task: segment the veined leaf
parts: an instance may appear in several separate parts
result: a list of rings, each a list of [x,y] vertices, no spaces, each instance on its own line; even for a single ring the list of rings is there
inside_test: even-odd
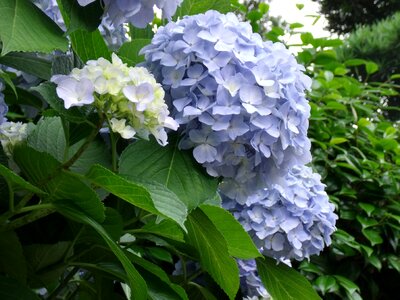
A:
[[[205,0],[201,1],[195,0],[184,0],[178,8],[174,18],[181,17],[188,15],[193,15],[197,14],[204,13],[210,10],[216,10],[222,13],[226,13],[232,11],[231,0]]]
[[[95,60],[101,57],[111,61],[111,57],[107,46],[102,36],[98,30],[91,32],[79,29],[75,31],[70,35],[73,49],[76,52],[83,62],[87,62],[89,60]]]
[[[256,259],[258,272],[260,277],[268,292],[272,296],[274,300],[321,300],[321,299],[312,287],[309,281],[299,273],[297,271],[282,263],[277,264],[276,260],[266,257],[263,259]]]
[[[205,205],[201,205],[200,208],[207,216],[212,222],[217,229],[223,236],[227,244],[229,253],[233,256],[238,258],[245,259],[249,259],[262,256],[261,255],[250,237],[245,231],[242,226],[231,214],[231,213],[222,208],[215,206]]]
[[[149,181],[142,181],[138,183],[126,179],[99,165],[94,165],[86,176],[92,183],[97,185],[126,201],[134,205],[152,213],[166,217],[175,221],[183,227],[183,224],[186,218],[187,211],[185,206],[173,193],[157,182],[153,183]]]
[[[1,164],[0,165],[0,175],[8,180],[14,184],[28,191],[41,195],[45,195],[46,193],[37,187],[28,182],[24,179],[6,167]]]
[[[207,175],[200,165],[194,159],[190,152],[179,150],[176,142],[171,141],[170,144],[164,147],[159,146],[155,140],[149,141],[138,141],[127,147],[120,157],[119,166],[119,170],[120,174],[157,181],[166,187],[177,195],[179,199],[185,203],[189,210],[194,208],[214,196],[217,190],[218,180]]]
[[[57,49],[66,51],[68,47],[68,42],[61,29],[37,7],[32,2],[24,0],[2,0],[0,3],[0,38],[3,44],[1,56],[13,51],[40,52],[49,53]]]
[[[196,248],[198,252],[202,266],[221,287],[229,297],[230,299],[234,299],[239,287],[239,271],[236,262],[229,254],[227,244],[222,234],[218,230],[207,216],[200,209],[196,209],[188,216],[188,220],[185,224],[188,230],[187,240],[189,244]]]

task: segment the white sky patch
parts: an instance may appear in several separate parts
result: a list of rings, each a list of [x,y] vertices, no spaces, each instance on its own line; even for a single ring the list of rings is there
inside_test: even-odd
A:
[[[328,23],[325,17],[319,13],[319,4],[310,0],[273,0],[269,3],[270,7],[270,15],[277,17],[277,16],[281,16],[283,20],[289,23],[300,23],[304,25],[304,27],[296,29],[296,32],[311,32],[314,37],[329,37],[331,36],[330,32],[324,29]],[[301,43],[300,36],[299,34],[290,37],[287,35],[282,39],[289,44],[296,44]],[[296,6],[296,4],[303,4],[304,6],[300,11]],[[320,17],[314,25],[313,24],[316,20],[317,17]]]

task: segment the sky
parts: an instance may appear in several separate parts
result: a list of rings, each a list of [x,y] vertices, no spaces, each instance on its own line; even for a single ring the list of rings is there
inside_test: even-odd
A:
[[[282,16],[282,19],[290,23],[296,23],[294,22],[302,23],[305,27],[297,29],[300,31],[311,32],[314,37],[327,37],[331,34],[323,28],[327,26],[327,21],[324,16],[319,14],[319,3],[309,0],[273,0],[269,3],[270,7],[270,14],[273,16]],[[284,39],[285,41],[289,41],[290,44],[295,44],[300,42],[300,38],[298,34],[288,40],[290,38],[286,36]],[[296,4],[304,4],[303,9],[299,10],[296,6]],[[314,26],[312,23],[316,20],[315,16],[321,16]]]

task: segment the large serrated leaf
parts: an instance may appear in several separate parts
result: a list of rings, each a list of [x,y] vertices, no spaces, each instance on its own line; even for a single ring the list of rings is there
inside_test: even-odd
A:
[[[200,209],[196,209],[188,216],[188,220],[185,224],[188,231],[187,242],[198,250],[200,261],[202,266],[221,287],[229,297],[230,299],[234,299],[239,287],[239,271],[235,260],[229,255],[227,243],[224,238],[211,221]]]
[[[61,29],[37,7],[29,1],[23,0],[2,0],[0,3],[0,38],[3,44],[2,51],[2,56],[12,51],[40,52],[49,53],[57,49],[66,51],[68,47],[68,42]]]
[[[249,259],[254,258],[262,256],[261,255],[258,250],[251,238],[245,231],[242,226],[231,214],[231,213],[222,208],[214,206],[206,205],[201,205],[200,208],[207,216],[212,222],[217,229],[223,236],[227,244],[229,253],[233,256],[238,258],[245,259]]]
[[[164,185],[178,196],[180,200],[184,202],[189,210],[194,208],[214,196],[217,190],[218,180],[207,175],[201,167],[193,158],[192,154],[188,151],[182,151],[178,149],[177,144],[173,142],[165,147],[161,147],[154,141],[138,141],[127,147],[120,157],[119,168],[120,174],[134,176],[141,178],[154,180]]]
[[[15,161],[29,181],[37,185],[47,193],[46,201],[54,201],[60,199],[67,199],[72,203],[79,207],[85,213],[97,221],[102,222],[105,217],[103,205],[95,191],[91,188],[77,176],[71,172],[61,170],[61,164],[54,158],[48,154],[43,152],[39,152],[31,147],[25,145],[21,145],[14,148],[13,157]]]
[[[11,52],[4,56],[0,57],[0,63],[5,65],[27,73],[38,77],[45,80],[49,80],[51,76],[51,72],[52,62],[48,59],[40,57],[35,53],[19,52]]]
[[[19,187],[31,192],[41,195],[45,195],[46,193],[37,187],[28,182],[24,179],[6,167],[0,164],[0,176],[4,177],[6,179]]]
[[[125,270],[129,285],[132,291],[131,300],[147,300],[147,287],[146,283],[142,277],[134,267],[122,249],[117,245],[100,224],[90,217],[86,215],[77,207],[73,204],[65,200],[61,200],[54,202],[56,209],[61,213],[67,217],[79,222],[83,223],[93,228],[104,240],[108,246],[115,255],[119,260],[123,266]]]
[[[139,55],[140,50],[151,42],[151,39],[135,39],[130,42],[124,43],[119,50],[118,55],[124,62],[131,66],[134,66],[139,63],[144,61],[144,55]]]
[[[274,300],[322,300],[315,291],[307,279],[295,270],[284,264],[283,263],[277,264],[276,260],[266,257],[262,259],[256,259],[258,272],[260,277],[268,292],[272,296]]]
[[[106,58],[104,59],[110,60],[111,58],[108,48],[102,36],[98,30],[91,32],[79,29],[75,31],[70,35],[73,49],[77,54],[83,62],[87,62],[89,60],[95,60],[101,57]]]
[[[163,186],[155,182],[139,180],[140,179],[129,180],[118,175],[99,165],[94,165],[86,176],[93,184],[97,185],[111,193],[132,204],[152,213],[174,220],[184,228],[184,224],[187,214],[186,206],[178,199],[176,195]]]
[[[0,232],[0,272],[17,279],[21,282],[26,282],[27,276],[27,267],[21,244],[17,235],[14,231],[7,231],[5,232]]]
[[[216,10],[222,13],[226,13],[232,11],[231,0],[205,0],[201,1],[195,0],[184,0],[178,8],[174,18],[181,17],[188,15],[193,15],[197,14],[204,13],[210,10]]]
[[[59,117],[48,117],[40,120],[34,130],[30,134],[27,139],[28,145],[37,150],[41,152],[45,152],[56,158],[59,162],[63,162],[66,156],[66,146],[67,144],[64,130],[61,118]]]

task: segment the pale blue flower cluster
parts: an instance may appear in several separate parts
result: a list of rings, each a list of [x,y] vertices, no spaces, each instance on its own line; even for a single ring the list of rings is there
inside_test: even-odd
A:
[[[206,167],[208,173],[213,176],[223,176],[225,184],[220,187],[225,194],[243,204],[253,191],[265,186],[265,182],[273,180],[276,174],[284,175],[291,166],[308,163],[311,159],[310,150],[310,142],[307,137],[308,121],[310,108],[305,96],[304,90],[310,87],[311,80],[301,72],[304,68],[298,64],[292,54],[281,43],[263,42],[259,34],[254,34],[249,24],[238,20],[234,14],[223,15],[215,11],[209,11],[204,14],[184,18],[176,23],[171,22],[157,31],[151,44],[142,49],[147,65],[165,89],[177,122],[185,125],[184,139],[181,148],[194,148],[193,152],[195,159]]]
[[[259,34],[254,34],[249,24],[238,20],[234,14],[223,15],[215,11],[209,11],[204,14],[186,17],[176,23],[172,22],[157,31],[151,43],[140,51],[145,55],[147,66],[163,85],[173,115],[181,127],[183,137],[180,146],[185,149],[193,148],[194,158],[205,167],[210,175],[222,177],[220,191],[225,199],[224,205],[234,213],[236,217],[253,237],[260,250],[265,254],[279,259],[303,259],[321,251],[325,244],[330,244],[330,236],[335,228],[336,216],[333,212],[334,207],[329,202],[319,175],[304,165],[311,161],[310,142],[307,136],[310,107],[305,96],[305,90],[310,88],[311,79],[302,72],[304,68],[298,64],[292,54],[281,43],[263,42]]]
[[[65,31],[66,29],[60,10],[57,3],[57,0],[33,0],[33,3],[39,8],[50,18],[62,29]]]
[[[132,23],[135,27],[144,28],[154,19],[154,5],[161,9],[163,18],[171,19],[177,8],[183,0],[103,0],[105,7],[105,15],[110,19],[111,23],[117,26],[123,23]]]
[[[293,259],[302,260],[320,252],[325,246],[331,243],[330,235],[335,231],[335,223],[338,217],[333,213],[334,205],[330,203],[319,174],[313,173],[311,168],[304,166],[295,166],[282,178],[280,183],[276,183],[265,189],[256,191],[242,206],[235,201],[225,199],[225,206],[232,211],[237,220],[243,225],[245,230],[250,234],[261,252],[278,260]]]
[[[1,92],[4,90],[5,86],[4,82],[0,78],[0,125],[6,121],[8,120],[5,117],[8,111],[8,107],[6,103],[5,104],[4,94]]]
[[[247,296],[246,300],[247,299],[253,299],[254,296],[256,300],[257,299],[270,299],[270,296],[265,288],[262,283],[258,275],[257,268],[255,260],[237,260],[240,273],[241,287],[242,294]]]

